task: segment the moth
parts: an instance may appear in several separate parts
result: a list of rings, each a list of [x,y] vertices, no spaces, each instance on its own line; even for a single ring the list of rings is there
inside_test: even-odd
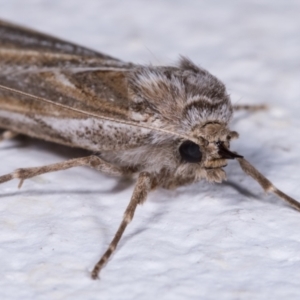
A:
[[[121,223],[108,248],[92,271],[91,276],[95,280],[116,248],[127,226],[133,218],[137,206],[145,202],[149,192],[158,187],[169,189],[199,181],[204,179],[210,182],[221,182],[226,179],[225,169],[228,159],[236,159],[243,171],[257,181],[266,192],[272,192],[300,211],[300,203],[279,190],[244,158],[230,149],[230,141],[238,137],[238,133],[229,129],[229,125],[234,109],[251,107],[233,107],[223,83],[204,69],[196,65],[187,58],[182,57],[176,66],[145,66],[124,62],[114,58],[56,38],[5,22],[0,20],[0,128],[5,130],[1,139],[11,138],[20,134],[73,147],[84,148],[92,153],[88,156],[69,160],[64,162],[33,168],[20,169],[0,177],[0,184],[16,178],[20,180],[19,187],[27,179],[44,173],[62,170],[79,166],[86,166],[114,176],[130,176],[136,179],[135,187]]]

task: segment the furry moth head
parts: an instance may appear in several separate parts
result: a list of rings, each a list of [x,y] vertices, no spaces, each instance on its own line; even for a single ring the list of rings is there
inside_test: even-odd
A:
[[[128,84],[129,96],[132,100],[131,117],[141,124],[149,124],[178,133],[186,138],[171,137],[157,132],[152,132],[146,146],[127,151],[122,154],[124,161],[134,161],[148,171],[158,172],[164,169],[168,172],[172,172],[182,180],[196,181],[204,177],[210,181],[215,181],[219,182],[225,179],[225,173],[222,168],[226,166],[226,159],[236,158],[235,154],[229,151],[230,140],[237,137],[237,133],[229,130],[228,125],[232,115],[233,109],[224,84],[204,69],[198,67],[186,58],[181,58],[178,67],[139,67],[130,73],[128,77]]]

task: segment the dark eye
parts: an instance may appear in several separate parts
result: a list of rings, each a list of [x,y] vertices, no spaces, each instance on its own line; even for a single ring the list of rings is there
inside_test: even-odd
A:
[[[202,154],[198,145],[190,141],[184,141],[179,148],[179,151],[182,158],[185,162],[196,163],[200,162],[202,158]]]

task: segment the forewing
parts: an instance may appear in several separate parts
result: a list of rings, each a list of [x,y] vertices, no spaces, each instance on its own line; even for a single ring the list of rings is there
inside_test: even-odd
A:
[[[66,54],[78,55],[88,57],[95,57],[113,60],[119,61],[118,60],[109,56],[77,45],[73,43],[67,42],[60,39],[19,26],[0,20],[0,41],[1,47],[12,48],[26,50],[31,50],[44,52],[48,52]]]
[[[130,101],[128,97],[126,75],[130,69],[135,67],[131,64],[122,62],[105,55],[29,30],[0,21],[0,84],[4,86],[36,96],[45,98],[70,108],[75,108],[86,114],[80,114],[68,109],[63,109],[23,95],[8,91],[0,90],[0,127],[9,129],[32,136],[69,145],[78,146],[92,150],[111,149],[116,133],[120,134],[118,143],[120,147],[129,147],[133,146],[128,128],[119,129],[119,124],[130,121],[129,114]],[[101,115],[115,122],[106,123],[101,120]],[[92,117],[88,120],[89,113],[100,117],[97,121]],[[85,144],[78,136],[85,136]],[[127,138],[121,138],[124,130]],[[108,142],[104,139],[111,135]],[[92,147],[87,139],[92,140]]]

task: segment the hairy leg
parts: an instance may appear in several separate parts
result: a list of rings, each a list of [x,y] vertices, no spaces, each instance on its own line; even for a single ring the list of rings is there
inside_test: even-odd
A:
[[[243,158],[237,158],[238,161],[243,171],[250,176],[259,183],[266,193],[267,192],[273,193],[275,194],[280,198],[287,202],[288,203],[297,210],[300,211],[300,203],[291,197],[287,195],[280,190],[275,187],[272,183],[257,170],[246,160]]]
[[[13,179],[20,179],[19,188],[21,187],[25,179],[31,178],[38,175],[51,172],[63,170],[79,166],[87,166],[108,174],[118,176],[124,175],[124,172],[120,169],[104,161],[100,158],[95,155],[90,155],[90,156],[68,160],[63,162],[53,164],[40,167],[18,169],[11,173],[1,176],[0,177],[0,184],[9,181]]]
[[[93,279],[97,279],[100,271],[106,263],[115,250],[127,226],[131,221],[134,215],[136,208],[138,204],[142,204],[146,199],[148,192],[153,188],[152,184],[152,180],[150,174],[146,172],[139,173],[139,175],[134,191],[128,206],[127,207],[124,214],[123,219],[117,231],[108,248],[99,261],[95,266],[91,274]]]
[[[267,109],[267,105],[233,105],[234,112],[235,111],[239,111],[244,110],[252,112],[260,111],[261,110],[265,110]]]

